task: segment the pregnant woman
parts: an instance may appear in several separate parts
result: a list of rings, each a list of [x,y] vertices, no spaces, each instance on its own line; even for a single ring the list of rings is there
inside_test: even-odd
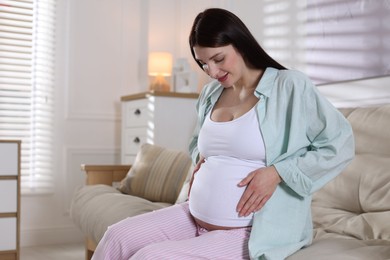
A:
[[[180,260],[201,259],[264,259],[281,260],[312,242],[312,225],[310,206],[312,194],[341,172],[354,155],[354,145],[351,127],[345,119],[325,98],[321,96],[308,78],[302,73],[286,69],[266,54],[241,20],[229,11],[213,8],[200,13],[195,19],[190,34],[189,41],[192,54],[196,62],[213,80],[202,89],[197,105],[198,121],[190,146],[190,151],[195,167],[191,182],[188,202],[123,220],[109,227],[96,249],[93,259],[119,260],[124,259],[176,259]]]

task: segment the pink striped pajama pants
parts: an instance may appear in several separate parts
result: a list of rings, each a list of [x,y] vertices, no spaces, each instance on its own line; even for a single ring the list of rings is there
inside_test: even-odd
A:
[[[194,221],[189,211],[188,203],[184,203],[148,213],[125,219],[109,227],[97,247],[93,256],[92,260],[116,260],[139,259],[143,260],[154,259],[184,260],[199,259],[219,259],[223,260],[232,259],[249,259],[248,242],[251,228],[243,228],[228,230],[221,230],[209,231],[200,227]]]

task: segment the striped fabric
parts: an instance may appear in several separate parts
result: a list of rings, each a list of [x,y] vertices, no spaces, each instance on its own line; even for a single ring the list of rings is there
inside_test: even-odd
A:
[[[126,178],[122,182],[119,190],[124,193],[144,198],[154,202],[164,202],[174,204],[180,192],[191,165],[190,157],[185,152],[170,150],[155,145],[147,144],[142,145],[133,165],[129,171]]]
[[[197,260],[202,259],[225,260],[240,260],[249,259],[248,242],[251,230],[251,228],[242,228],[227,230],[219,230],[209,231],[199,226],[194,222],[189,210],[188,203],[183,203],[150,212],[125,219],[109,227],[100,241],[91,260],[116,260],[120,259],[143,260],[151,259],[164,260]]]

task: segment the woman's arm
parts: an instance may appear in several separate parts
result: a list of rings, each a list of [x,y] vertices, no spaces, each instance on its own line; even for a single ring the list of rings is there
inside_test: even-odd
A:
[[[351,126],[342,114],[336,109],[322,96],[318,92],[309,79],[299,77],[293,84],[281,85],[276,94],[269,98],[268,105],[259,109],[262,126],[263,136],[266,143],[267,161],[268,167],[251,172],[238,186],[248,186],[237,206],[237,210],[240,215],[246,215],[254,211],[260,210],[272,195],[280,181],[284,182],[296,195],[302,197],[309,196],[341,172],[352,159],[354,155],[354,140]],[[268,111],[266,115],[261,115],[264,111]],[[293,88],[289,87],[294,84]],[[285,106],[282,104],[290,104]]]
[[[305,126],[306,135],[311,144],[303,150],[291,156],[281,156],[274,161],[273,164],[283,181],[294,191],[301,196],[308,196],[322,187],[328,182],[342,172],[342,171],[353,158],[355,152],[354,139],[352,129],[349,123],[344,116],[331,105],[328,100],[321,96],[314,87],[307,90],[305,99],[306,105],[305,113],[301,115],[303,121],[306,122]]]

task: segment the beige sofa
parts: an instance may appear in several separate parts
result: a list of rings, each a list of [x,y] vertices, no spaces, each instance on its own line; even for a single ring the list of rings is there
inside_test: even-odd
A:
[[[384,105],[379,107],[344,109],[340,109],[350,122],[354,131],[356,143],[356,157],[344,172],[315,194],[313,198],[312,209],[314,228],[314,236],[312,245],[299,251],[288,258],[289,260],[324,259],[340,260],[357,259],[390,259],[390,105]],[[134,176],[141,175],[139,169],[139,162],[142,158],[137,158],[133,171],[129,170],[129,166],[84,166],[87,176],[87,185],[75,193],[71,209],[71,215],[75,223],[86,236],[87,260],[91,256],[96,244],[101,238],[109,225],[127,217],[158,209],[185,200],[188,175],[191,170],[187,162],[188,158],[183,159],[188,170],[177,173],[178,182],[163,185],[171,185],[170,189],[174,191],[172,196],[177,196],[178,198],[156,202],[156,197],[151,199],[150,194],[146,194],[147,199],[132,195],[125,194],[111,186],[122,179],[128,172],[127,181],[133,184],[133,189],[137,186],[144,188],[149,188],[147,184],[134,182]],[[93,185],[91,184],[103,183],[109,185]],[[160,167],[154,162],[153,168]],[[148,174],[147,178],[156,178]],[[132,193],[131,188],[126,193]],[[161,193],[162,187],[157,188]],[[146,178],[145,182],[151,181]]]

